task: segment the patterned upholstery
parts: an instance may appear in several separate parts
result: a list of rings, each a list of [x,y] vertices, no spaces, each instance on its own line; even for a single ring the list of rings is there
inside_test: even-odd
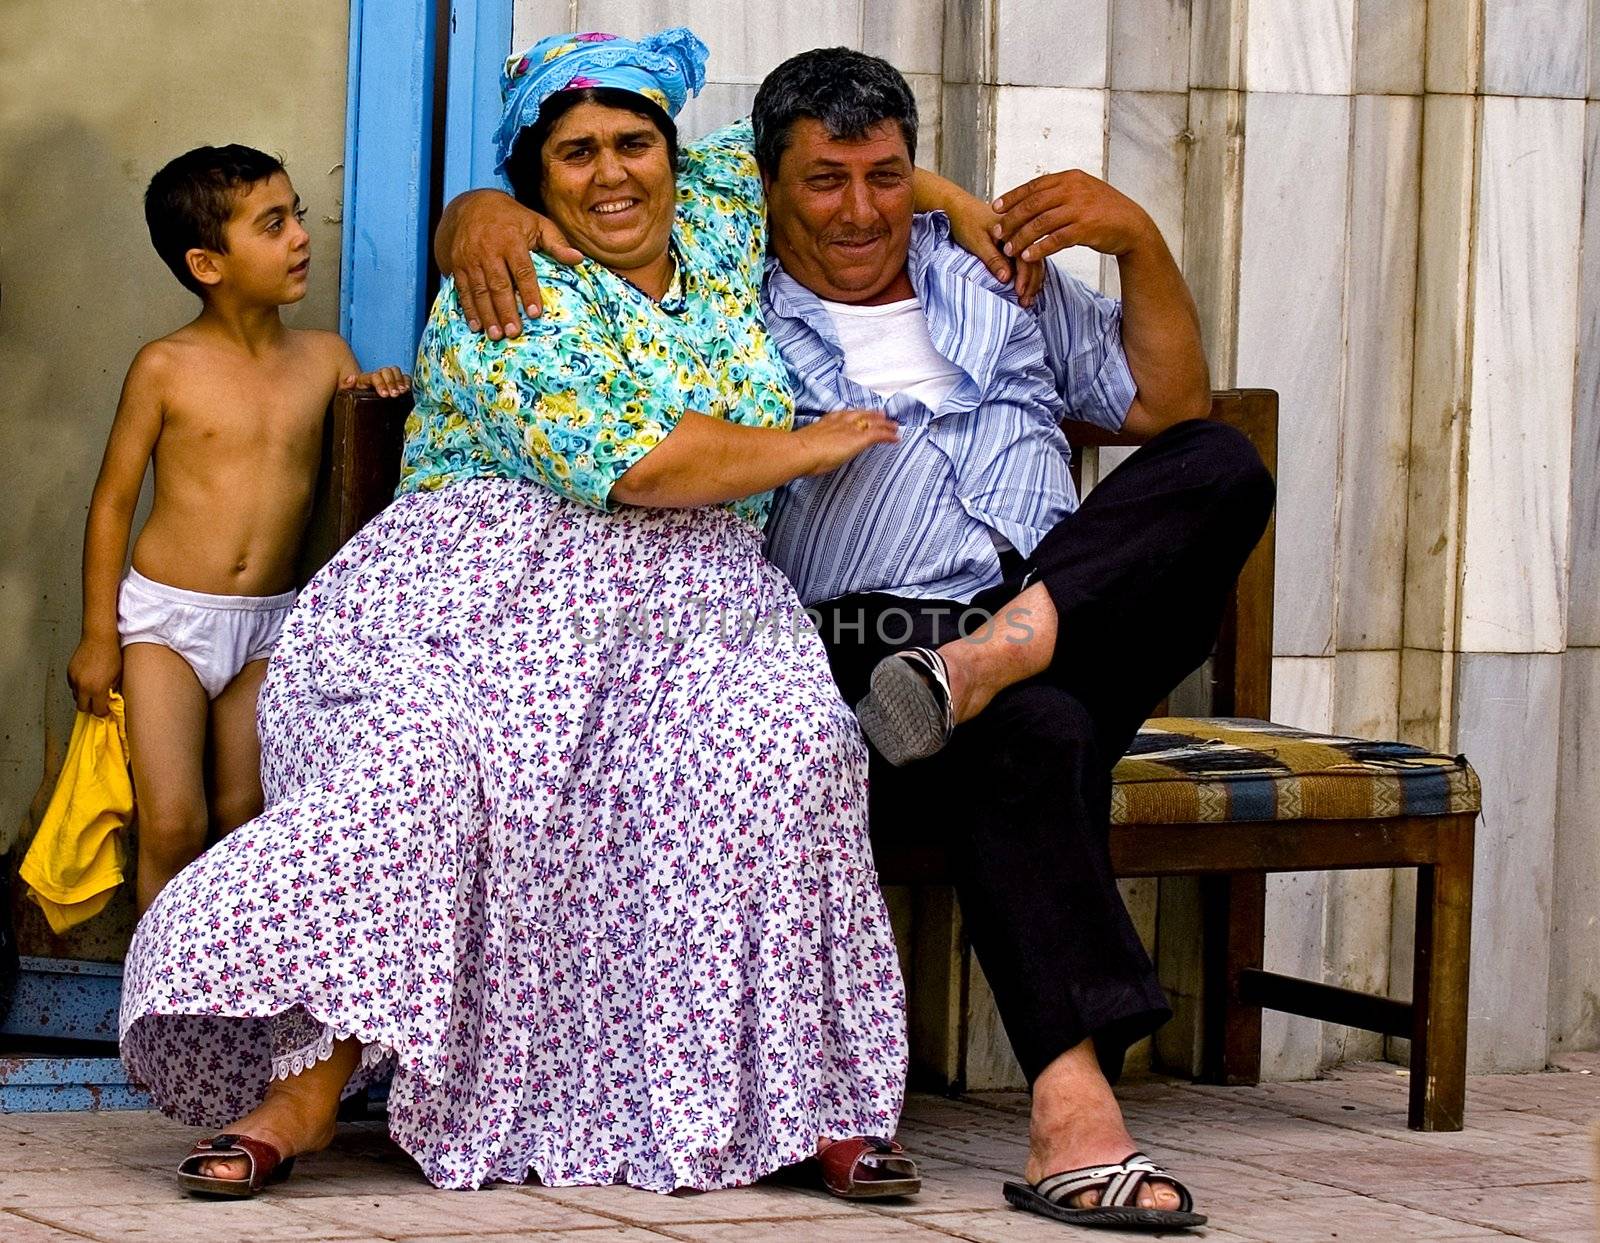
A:
[[[1114,772],[1112,821],[1119,824],[1162,824],[1320,819],[1341,820],[1458,814],[1480,810],[1480,782],[1464,757],[1437,755],[1407,744],[1320,735],[1262,721],[1226,718],[1157,718],[1148,722]]]

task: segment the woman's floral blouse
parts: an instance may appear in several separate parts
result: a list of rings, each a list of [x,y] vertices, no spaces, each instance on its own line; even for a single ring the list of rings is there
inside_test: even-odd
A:
[[[619,477],[668,435],[686,410],[752,426],[786,428],[792,424],[792,397],[782,360],[760,321],[759,287],[767,242],[764,204],[748,121],[728,127],[681,150],[672,244],[678,269],[659,304],[591,259],[571,268],[534,254],[545,311],[517,337],[494,341],[469,329],[450,280],[441,287],[423,335],[414,376],[416,406],[407,423],[399,492],[426,491],[479,477],[530,478],[590,507],[613,509],[609,492]],[[759,526],[769,514],[770,492],[733,502],[734,511]]]

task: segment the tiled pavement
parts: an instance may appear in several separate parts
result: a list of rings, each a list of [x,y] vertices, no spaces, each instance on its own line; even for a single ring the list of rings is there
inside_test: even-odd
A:
[[[1022,1166],[1027,1108],[1021,1096],[991,1094],[951,1100],[921,1095],[909,1103],[901,1137],[922,1160],[925,1191],[913,1200],[859,1207],[801,1188],[766,1186],[702,1195],[662,1197],[621,1187],[578,1189],[498,1186],[476,1193],[434,1191],[374,1123],[343,1126],[331,1151],[302,1161],[292,1180],[253,1202],[201,1202],[181,1195],[169,1171],[196,1133],[149,1114],[37,1114],[0,1116],[0,1242],[65,1243],[75,1240],[223,1243],[289,1240],[571,1240],[575,1243],[850,1241],[854,1243],[1021,1243],[1135,1236],[1075,1230],[1012,1211],[1000,1200],[1000,1180]],[[1376,1064],[1349,1067],[1317,1082],[1216,1089],[1153,1079],[1127,1085],[1122,1092],[1135,1135],[1192,1186],[1214,1225],[1189,1237],[1293,1243],[1302,1240],[1476,1240],[1514,1238],[1570,1243],[1600,1239],[1592,1187],[1593,1127],[1600,1114],[1600,1055],[1577,1055],[1552,1074],[1475,1078],[1469,1090],[1468,1128],[1460,1134],[1417,1135],[1404,1129],[1406,1072]]]

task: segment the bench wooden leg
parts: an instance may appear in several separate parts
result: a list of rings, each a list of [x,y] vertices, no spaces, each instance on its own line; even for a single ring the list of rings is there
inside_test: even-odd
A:
[[[1474,817],[1462,816],[1448,829],[1440,828],[1438,862],[1418,867],[1413,982],[1413,1032],[1410,1051],[1411,1080],[1408,1124],[1412,1129],[1426,1131],[1459,1131],[1463,1127],[1466,1070]]]
[[[1204,939],[1204,1075],[1209,1081],[1227,1084],[1254,1084],[1259,1081],[1262,1022],[1261,1008],[1244,1003],[1239,993],[1240,973],[1247,968],[1261,969],[1263,962],[1265,893],[1264,874],[1234,874],[1203,879]]]

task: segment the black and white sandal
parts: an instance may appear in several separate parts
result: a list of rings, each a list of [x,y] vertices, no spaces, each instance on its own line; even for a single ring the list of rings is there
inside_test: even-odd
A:
[[[1204,1226],[1208,1218],[1193,1212],[1193,1197],[1187,1188],[1140,1151],[1119,1163],[1086,1167],[1051,1175],[1034,1184],[1005,1182],[1004,1197],[1012,1206],[1063,1222],[1088,1227],[1158,1230]],[[1178,1210],[1139,1208],[1136,1202],[1140,1186],[1149,1180],[1169,1183],[1178,1193],[1180,1205]],[[1100,1204],[1093,1207],[1071,1207],[1067,1202],[1075,1195],[1098,1188],[1101,1192]]]
[[[954,728],[953,703],[946,664],[936,651],[924,648],[910,648],[880,660],[871,675],[869,694],[857,704],[854,711],[869,741],[891,765],[898,767],[935,754],[947,743]]]

